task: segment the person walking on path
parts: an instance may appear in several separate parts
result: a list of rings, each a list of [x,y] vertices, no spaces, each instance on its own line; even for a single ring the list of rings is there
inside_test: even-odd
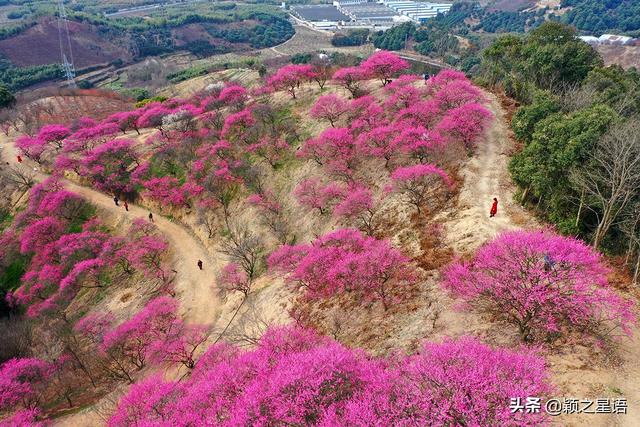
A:
[[[17,159],[18,163],[22,163],[22,161],[23,161],[21,156],[19,155],[18,154]]]
[[[114,201],[116,206],[119,206],[119,198],[116,196],[115,195],[113,199]]]
[[[129,210],[129,207],[127,201],[124,201],[124,205],[125,209],[128,213]]]
[[[495,216],[497,214],[498,200],[497,198],[493,198],[493,202],[492,206],[490,210],[490,218]]]
[[[201,270],[203,270],[203,264],[202,260],[198,260],[197,263],[198,268]]]
[[[153,218],[153,214],[150,212],[148,216],[150,222],[154,222]]]

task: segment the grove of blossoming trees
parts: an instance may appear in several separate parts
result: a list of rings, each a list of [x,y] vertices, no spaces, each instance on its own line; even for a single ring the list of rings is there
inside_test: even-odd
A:
[[[186,381],[166,382],[156,375],[132,386],[109,421],[109,426],[152,425],[197,425],[212,424],[224,426],[247,425],[437,425],[539,425],[545,421],[542,414],[511,414],[508,404],[510,398],[516,396],[546,396],[552,391],[548,383],[543,360],[530,352],[515,352],[491,348],[472,338],[463,338],[438,344],[426,344],[420,354],[407,356],[396,355],[393,359],[374,359],[359,351],[351,350],[334,341],[307,330],[290,328],[272,328],[262,338],[254,350],[244,351],[226,344],[217,344],[209,348],[196,364],[191,376]]]
[[[403,202],[410,202],[418,211],[407,222],[421,222],[452,195],[460,151],[472,153],[492,118],[481,92],[460,73],[446,70],[425,82],[407,73],[408,63],[395,55],[382,50],[358,66],[336,70],[322,64],[284,66],[267,79],[264,87],[248,90],[236,84],[217,85],[190,98],[151,103],[135,110],[117,113],[100,122],[84,118],[67,127],[57,124],[18,141],[19,150],[48,169],[54,167],[98,190],[160,208],[180,218],[198,217],[196,226],[202,226],[226,261],[216,274],[216,288],[243,295],[243,302],[256,293],[259,276],[281,277],[300,301],[323,303],[347,295],[363,310],[391,315],[396,307],[408,303],[425,276],[408,251],[393,246],[394,213],[407,210]],[[543,359],[528,350],[496,350],[471,337],[425,344],[418,353],[377,358],[300,327],[270,328],[248,351],[223,342],[223,333],[209,341],[210,325],[188,324],[179,317],[177,296],[172,294],[166,242],[150,222],[136,220],[123,236],[113,236],[93,216],[92,208],[53,180],[34,188],[28,207],[1,237],[0,256],[29,256],[21,287],[10,295],[11,302],[26,308],[27,316],[61,317],[71,337],[61,360],[7,361],[0,369],[0,383],[14,390],[0,396],[0,402],[18,402],[15,423],[37,420],[38,396],[67,388],[64,373],[69,359],[93,377],[132,384],[108,423],[112,425],[541,425],[546,421],[542,414],[511,414],[508,407],[510,397],[547,396],[552,392]],[[99,309],[68,316],[64,309],[85,289],[106,289],[121,278],[150,281],[154,297],[139,312],[117,317]],[[631,320],[626,303],[610,293],[598,275],[592,294],[607,297],[608,319],[594,317],[605,308],[597,303],[572,305],[582,309],[581,327],[593,327],[592,321],[617,320],[626,328]],[[447,285],[456,296],[499,312],[502,295],[467,291],[467,277],[485,272],[464,264],[447,271]],[[43,377],[52,378],[51,387],[28,375],[23,382],[15,380],[14,366],[43,366]],[[308,133],[298,125],[305,114],[297,111],[302,104],[326,128]],[[171,383],[154,374],[144,378],[149,367],[182,369],[182,378]],[[543,323],[553,321],[562,329],[569,312],[547,309]],[[587,293],[586,282],[557,283],[560,295],[566,287]],[[527,342],[541,333],[536,319],[527,324]],[[93,358],[85,367],[73,352],[85,348]],[[298,228],[293,217],[306,215],[311,230]],[[307,104],[309,91],[332,89]],[[241,223],[246,210],[257,221]],[[273,97],[273,91],[285,91],[291,96]],[[578,267],[589,276],[602,272]],[[202,355],[203,346],[215,341]]]
[[[104,231],[93,216],[93,208],[78,196],[63,189],[56,179],[52,178],[32,188],[27,208],[15,219],[13,228],[2,233],[9,240],[2,255],[6,258],[14,257],[13,253],[30,258],[19,288],[7,296],[11,303],[27,308],[27,316],[36,317],[46,313],[55,314],[64,309],[81,289],[106,287],[110,281],[108,277],[120,271],[131,275],[136,269],[149,278],[164,280],[167,267],[164,263],[165,242],[155,235],[148,225],[138,222],[133,225],[127,238],[113,237]]]

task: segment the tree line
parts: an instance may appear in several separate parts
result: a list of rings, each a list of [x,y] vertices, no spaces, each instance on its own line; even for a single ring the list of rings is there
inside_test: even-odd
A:
[[[513,131],[522,144],[522,150],[512,158],[509,169],[521,191],[519,196],[522,203],[530,205],[543,217],[564,233],[578,236],[592,243],[594,247],[615,255],[621,255],[630,267],[636,283],[640,275],[640,148],[640,73],[634,68],[625,70],[618,66],[604,67],[602,59],[593,48],[576,38],[575,30],[558,23],[546,23],[523,38],[509,35],[501,37],[483,53],[482,78],[486,84],[502,86],[506,93],[523,103],[511,120]]]

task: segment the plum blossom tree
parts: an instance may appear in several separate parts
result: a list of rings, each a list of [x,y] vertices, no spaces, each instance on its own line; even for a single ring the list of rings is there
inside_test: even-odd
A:
[[[454,185],[452,180],[442,169],[430,164],[422,164],[418,165],[398,168],[391,175],[396,190],[406,195],[410,203],[416,207],[418,215],[421,213],[421,208],[428,202],[434,203],[446,188],[452,189]]]
[[[28,158],[40,164],[44,161],[43,156],[47,148],[47,142],[41,139],[28,136],[24,135],[16,139],[15,144],[22,154]]]
[[[311,109],[310,112],[311,117],[326,120],[334,127],[339,118],[348,111],[348,104],[346,100],[334,94],[330,94],[319,97],[318,99]]]
[[[137,425],[202,425],[213,422],[221,426],[252,425],[466,425],[509,425],[538,426],[547,421],[543,413],[510,413],[509,404],[510,397],[545,396],[552,391],[548,383],[543,359],[528,351],[518,352],[491,348],[469,337],[437,344],[426,344],[421,354],[405,356],[397,353],[390,359],[373,358],[358,350],[351,350],[337,342],[300,328],[282,327],[268,329],[254,349],[244,351],[226,344],[215,344],[197,362],[190,378],[181,382],[164,382],[160,376],[151,377],[131,387],[129,392],[123,397],[108,424],[114,427]]]
[[[248,95],[247,90],[243,87],[239,85],[231,84],[222,89],[219,95],[218,99],[222,104],[230,106],[237,111],[241,110],[248,99]]]
[[[166,263],[166,253],[168,246],[167,242],[158,235],[157,228],[152,224],[142,219],[138,218],[133,223],[129,230],[127,242],[119,248],[116,254],[116,258],[123,258],[127,260],[131,266],[139,270],[146,276],[150,278],[157,278],[163,283],[167,283],[169,269]]]
[[[314,76],[312,65],[302,65],[290,64],[281,68],[272,76],[268,80],[266,84],[275,90],[287,90],[291,95],[293,99],[296,99],[296,91],[302,84],[311,80]]]
[[[363,62],[360,66],[364,73],[380,80],[383,86],[386,86],[390,81],[393,76],[409,68],[409,63],[395,54],[387,51],[378,51]]]
[[[384,159],[385,164],[385,168],[388,168],[392,159],[401,153],[404,140],[398,137],[402,129],[395,125],[380,126],[373,129],[371,131],[360,134],[356,140],[356,144],[360,152],[364,154],[375,158]]]
[[[99,146],[88,152],[86,156],[81,160],[80,167],[80,174],[90,179],[96,188],[107,193],[117,195],[131,193],[134,189],[131,179],[131,174],[134,168],[139,166],[139,157],[134,147],[135,143],[127,139],[115,139]]]
[[[180,208],[181,207],[191,207],[190,199],[199,195],[204,190],[198,185],[191,182],[186,182],[182,185],[177,178],[170,176],[166,176],[149,179],[143,182],[143,185],[146,190],[144,196],[164,205]]]
[[[436,127],[437,131],[455,141],[461,141],[467,150],[473,149],[478,138],[482,135],[493,116],[492,113],[480,104],[474,103],[469,103],[448,111]]]
[[[35,358],[22,358],[18,359],[11,359],[3,363],[0,367],[0,410],[15,409],[19,404],[22,408],[31,409],[37,407],[46,389],[48,380],[51,374],[52,366],[48,362]]]
[[[361,67],[346,67],[337,70],[333,75],[333,80],[351,93],[352,98],[356,98],[362,95],[360,84],[363,80],[366,80],[367,76]]]
[[[251,280],[242,267],[235,263],[229,263],[222,268],[217,281],[220,287],[227,292],[238,291],[247,296],[251,289]]]
[[[476,103],[482,102],[484,98],[480,90],[470,82],[466,80],[454,80],[444,85],[435,93],[434,98],[439,104],[441,109],[445,111],[454,108],[460,107],[465,104]]]
[[[328,171],[334,175],[348,181],[352,180],[352,175],[359,160],[353,135],[348,128],[329,128],[321,133],[317,138],[308,140],[300,150],[295,154],[299,157],[313,160],[320,165],[325,165]]]
[[[134,130],[139,136],[140,133],[137,122],[140,117],[142,113],[140,110],[133,110],[131,111],[124,111],[115,113],[107,118],[104,122],[109,122],[116,123],[124,135],[129,130]]]
[[[100,350],[105,357],[105,369],[115,378],[126,380],[133,384],[133,373],[145,367],[151,349],[156,341],[163,339],[176,320],[177,302],[170,297],[162,296],[152,300],[138,313],[128,320],[105,333],[100,344]]]
[[[239,112],[229,115],[225,118],[221,134],[226,140],[232,141],[241,140],[249,128],[257,123],[253,117],[250,109],[245,109]]]
[[[440,158],[447,147],[447,145],[443,137],[437,131],[429,131],[421,126],[415,127],[405,127],[397,137],[400,140],[394,144],[401,147],[413,158],[422,164],[427,163],[436,163]]]
[[[26,227],[22,233],[20,240],[20,250],[22,254],[41,252],[47,246],[54,242],[63,235],[65,228],[65,223],[54,217],[49,216],[35,221]]]
[[[373,198],[373,194],[371,190],[365,187],[359,186],[351,188],[346,192],[342,201],[336,205],[333,214],[350,222],[355,222],[360,230],[364,232],[369,236],[373,236],[377,230],[377,215],[378,210]]]
[[[607,280],[607,270],[598,254],[584,244],[575,239],[555,235],[547,231],[515,231],[504,233],[481,248],[471,261],[454,263],[445,273],[444,286],[454,294],[473,306],[492,313],[499,318],[516,325],[523,341],[530,342],[555,339],[574,330],[588,335],[603,336],[618,329],[630,336],[630,326],[635,322],[632,302],[617,295],[609,286]]]
[[[313,299],[321,299],[330,297],[340,292],[356,291],[363,299],[371,301],[379,300],[386,311],[390,302],[396,300],[394,294],[403,294],[402,289],[408,285],[415,283],[417,278],[415,269],[409,264],[408,259],[392,246],[388,240],[380,240],[362,235],[357,229],[341,229],[318,238],[310,244],[293,246],[284,245],[269,256],[268,263],[271,269],[284,274],[290,284],[303,287],[306,291],[306,297]]]
[[[280,164],[287,154],[290,148],[288,143],[283,139],[266,136],[254,143],[247,146],[247,151],[256,155],[268,163],[274,169]]]
[[[58,124],[52,124],[43,126],[38,133],[37,138],[55,146],[56,150],[60,150],[62,148],[64,139],[68,137],[71,133],[70,129],[62,125]]]
[[[516,397],[524,400],[528,396],[548,396],[553,390],[549,383],[543,358],[528,350],[513,351],[499,348],[494,349],[471,337],[463,337],[457,340],[448,339],[439,344],[426,342],[419,354],[403,357],[391,364],[384,374],[374,377],[371,384],[353,406],[349,406],[343,423],[361,425],[458,425],[477,426],[500,425],[537,426],[546,424],[547,420],[544,414],[513,413],[509,407],[510,399]]]
[[[163,124],[163,118],[171,113],[171,110],[165,106],[159,103],[155,103],[147,105],[144,111],[136,121],[136,126],[139,128],[154,128],[158,129],[162,133],[164,133]]]
[[[321,216],[327,213],[331,208],[343,195],[344,191],[338,184],[334,183],[324,184],[319,178],[308,178],[299,183],[294,190],[293,194],[300,204],[311,209],[318,209]]]
[[[332,78],[335,69],[331,63],[330,59],[326,58],[318,58],[312,61],[312,78],[318,85],[321,91],[323,90],[326,82]]]

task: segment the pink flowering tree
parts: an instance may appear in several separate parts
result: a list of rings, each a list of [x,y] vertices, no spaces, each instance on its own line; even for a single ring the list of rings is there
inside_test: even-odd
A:
[[[150,301],[141,311],[128,320],[105,333],[100,344],[100,350],[104,356],[105,362],[104,368],[115,378],[122,379],[132,383],[134,382],[133,374],[145,367],[152,348],[157,340],[163,340],[166,335],[176,320],[177,302],[169,297],[163,296]]]
[[[468,151],[473,149],[478,139],[485,131],[493,116],[491,112],[481,105],[476,103],[471,103],[449,110],[436,127],[437,131],[455,141],[460,141]]]
[[[319,213],[323,215],[328,212],[343,195],[344,191],[338,184],[334,183],[324,184],[319,178],[310,178],[302,181],[295,187],[293,194],[300,204],[311,209],[318,209]]]
[[[115,254],[114,259],[125,259],[130,266],[141,271],[146,277],[159,279],[161,283],[167,283],[169,276],[169,268],[167,264],[167,255],[168,243],[158,234],[156,226],[142,219],[136,219],[130,228],[126,243],[119,245]]]
[[[392,160],[401,153],[404,140],[398,137],[402,130],[402,126],[392,125],[377,127],[368,132],[360,134],[356,140],[356,144],[360,152],[365,155],[384,160],[385,168],[389,167]]]
[[[115,123],[124,135],[129,130],[134,130],[139,136],[140,133],[137,122],[140,117],[142,113],[140,110],[135,110],[131,111],[124,111],[115,113],[107,118],[105,122]]]
[[[266,84],[275,90],[287,90],[291,95],[293,99],[296,99],[296,90],[304,83],[313,79],[313,67],[310,65],[302,65],[290,64],[281,68],[272,76],[268,80]]]
[[[397,137],[399,140],[395,144],[403,148],[403,150],[420,163],[435,163],[440,161],[447,148],[446,140],[437,131],[430,131],[421,126],[415,127],[405,127]]]
[[[466,80],[454,80],[444,85],[435,93],[434,98],[439,103],[442,110],[444,111],[459,107],[465,104],[472,103],[481,103],[484,99],[480,90],[470,82]]]
[[[348,111],[348,104],[346,100],[334,94],[330,94],[319,97],[318,99],[311,109],[310,112],[311,117],[326,120],[330,123],[332,127],[335,127],[336,122]]]
[[[548,422],[544,413],[510,413],[509,402],[511,397],[548,396],[551,392],[543,359],[528,351],[514,351],[491,348],[469,337],[437,344],[426,344],[420,354],[406,356],[399,353],[388,359],[375,358],[304,329],[289,327],[269,328],[254,348],[245,350],[221,343],[213,345],[198,361],[190,377],[186,381],[166,382],[159,376],[153,376],[133,385],[121,401],[109,422],[110,426],[183,424],[204,425],[213,421],[219,426],[258,425],[461,425],[475,426],[496,425],[540,426]]]
[[[421,102],[422,93],[419,89],[412,85],[407,85],[396,88],[384,102],[385,108],[387,111],[396,112],[405,108],[409,108],[419,102]]]
[[[285,159],[289,152],[290,148],[289,144],[284,139],[266,136],[261,138],[256,142],[247,146],[247,151],[254,154],[268,163],[274,170]]]
[[[380,80],[383,86],[386,86],[395,75],[409,68],[409,63],[393,53],[386,51],[379,51],[372,55],[359,66],[364,71],[366,75],[369,75]]]
[[[187,182],[183,184],[176,178],[171,176],[165,176],[148,179],[142,182],[145,190],[144,196],[161,204],[162,206],[167,205],[178,208],[191,206],[190,199],[200,194],[202,190],[198,185],[191,182]]]
[[[307,297],[313,299],[327,298],[342,292],[355,292],[365,300],[381,302],[385,310],[389,308],[389,303],[396,300],[394,294],[403,294],[402,288],[417,281],[416,271],[411,266],[408,259],[392,246],[388,240],[380,240],[362,235],[357,229],[341,229],[321,237],[310,244],[293,246],[285,245],[271,254],[267,261],[272,270],[283,273],[290,284],[304,288]]]
[[[256,122],[252,115],[251,110],[248,108],[236,113],[230,114],[225,118],[221,134],[222,137],[230,141],[239,141],[244,140],[245,135],[251,127],[255,125]]]
[[[410,203],[416,207],[419,216],[421,212],[421,209],[428,201],[431,206],[447,189],[451,190],[454,185],[452,180],[442,169],[430,164],[422,164],[418,165],[398,168],[391,175],[395,189],[406,196]]]
[[[343,200],[335,206],[333,214],[337,217],[341,218],[349,223],[354,223],[358,228],[369,236],[373,236],[376,232],[378,227],[377,220],[377,215],[378,209],[374,201],[373,195],[371,190],[365,187],[358,186],[350,188],[345,194]]]
[[[437,74],[431,77],[426,81],[426,85],[429,92],[434,93],[440,88],[452,82],[457,81],[468,81],[466,75],[461,71],[450,69],[444,69]]]
[[[559,236],[546,231],[516,231],[503,234],[479,249],[471,261],[454,263],[445,273],[444,287],[469,304],[517,326],[522,341],[529,342],[554,339],[574,331],[594,336],[604,335],[618,329],[630,336],[634,319],[632,302],[622,298],[608,285],[606,269],[600,256],[589,247],[575,239]]]
[[[357,147],[353,136],[351,132],[348,128],[329,128],[321,133],[317,138],[308,140],[296,154],[299,157],[313,160],[320,165],[324,165],[327,170],[331,174],[347,181],[353,181],[353,174],[360,159],[357,153]]]
[[[57,151],[61,149],[63,145],[63,141],[71,134],[71,130],[65,126],[58,124],[52,124],[43,126],[38,133],[37,138],[45,142],[54,146]]]
[[[15,145],[19,150],[21,154],[30,159],[40,164],[42,164],[44,160],[44,155],[48,147],[48,143],[40,138],[23,135],[15,140]]]
[[[144,111],[136,121],[136,126],[139,128],[154,128],[158,129],[162,133],[164,133],[163,124],[163,118],[168,115],[173,111],[162,104],[157,103],[155,104],[149,104]]]
[[[247,90],[243,87],[239,85],[231,84],[222,89],[217,99],[224,105],[230,106],[236,111],[241,111],[248,99],[248,95]]]
[[[512,412],[508,404],[513,397],[525,402],[528,396],[538,396],[543,399],[554,391],[550,385],[543,358],[528,350],[516,351],[490,347],[471,337],[463,337],[456,340],[447,339],[442,343],[425,343],[419,354],[399,358],[391,363],[382,376],[374,376],[368,386],[355,402],[349,406],[342,422],[347,425],[358,424],[393,425],[448,425],[485,426],[496,425],[540,426],[549,422],[545,413]]]
[[[242,293],[246,297],[251,289],[252,280],[242,268],[242,267],[235,263],[229,263],[222,268],[217,280],[218,286],[226,292],[230,292],[237,291]]]
[[[81,160],[80,167],[80,174],[90,179],[96,188],[109,194],[120,195],[133,192],[134,187],[131,181],[131,174],[136,167],[139,166],[139,157],[134,147],[135,143],[127,139],[115,139],[99,146],[92,150]]]
[[[333,75],[333,80],[338,84],[347,90],[348,90],[352,97],[356,98],[362,95],[361,82],[367,79],[367,76],[361,67],[346,67],[337,70]]]
[[[11,359],[3,363],[0,367],[0,411],[10,410],[19,407],[27,409],[32,409],[38,406],[46,390],[48,384],[48,380],[52,372],[53,366],[47,362],[36,358],[21,358],[19,359]]]

